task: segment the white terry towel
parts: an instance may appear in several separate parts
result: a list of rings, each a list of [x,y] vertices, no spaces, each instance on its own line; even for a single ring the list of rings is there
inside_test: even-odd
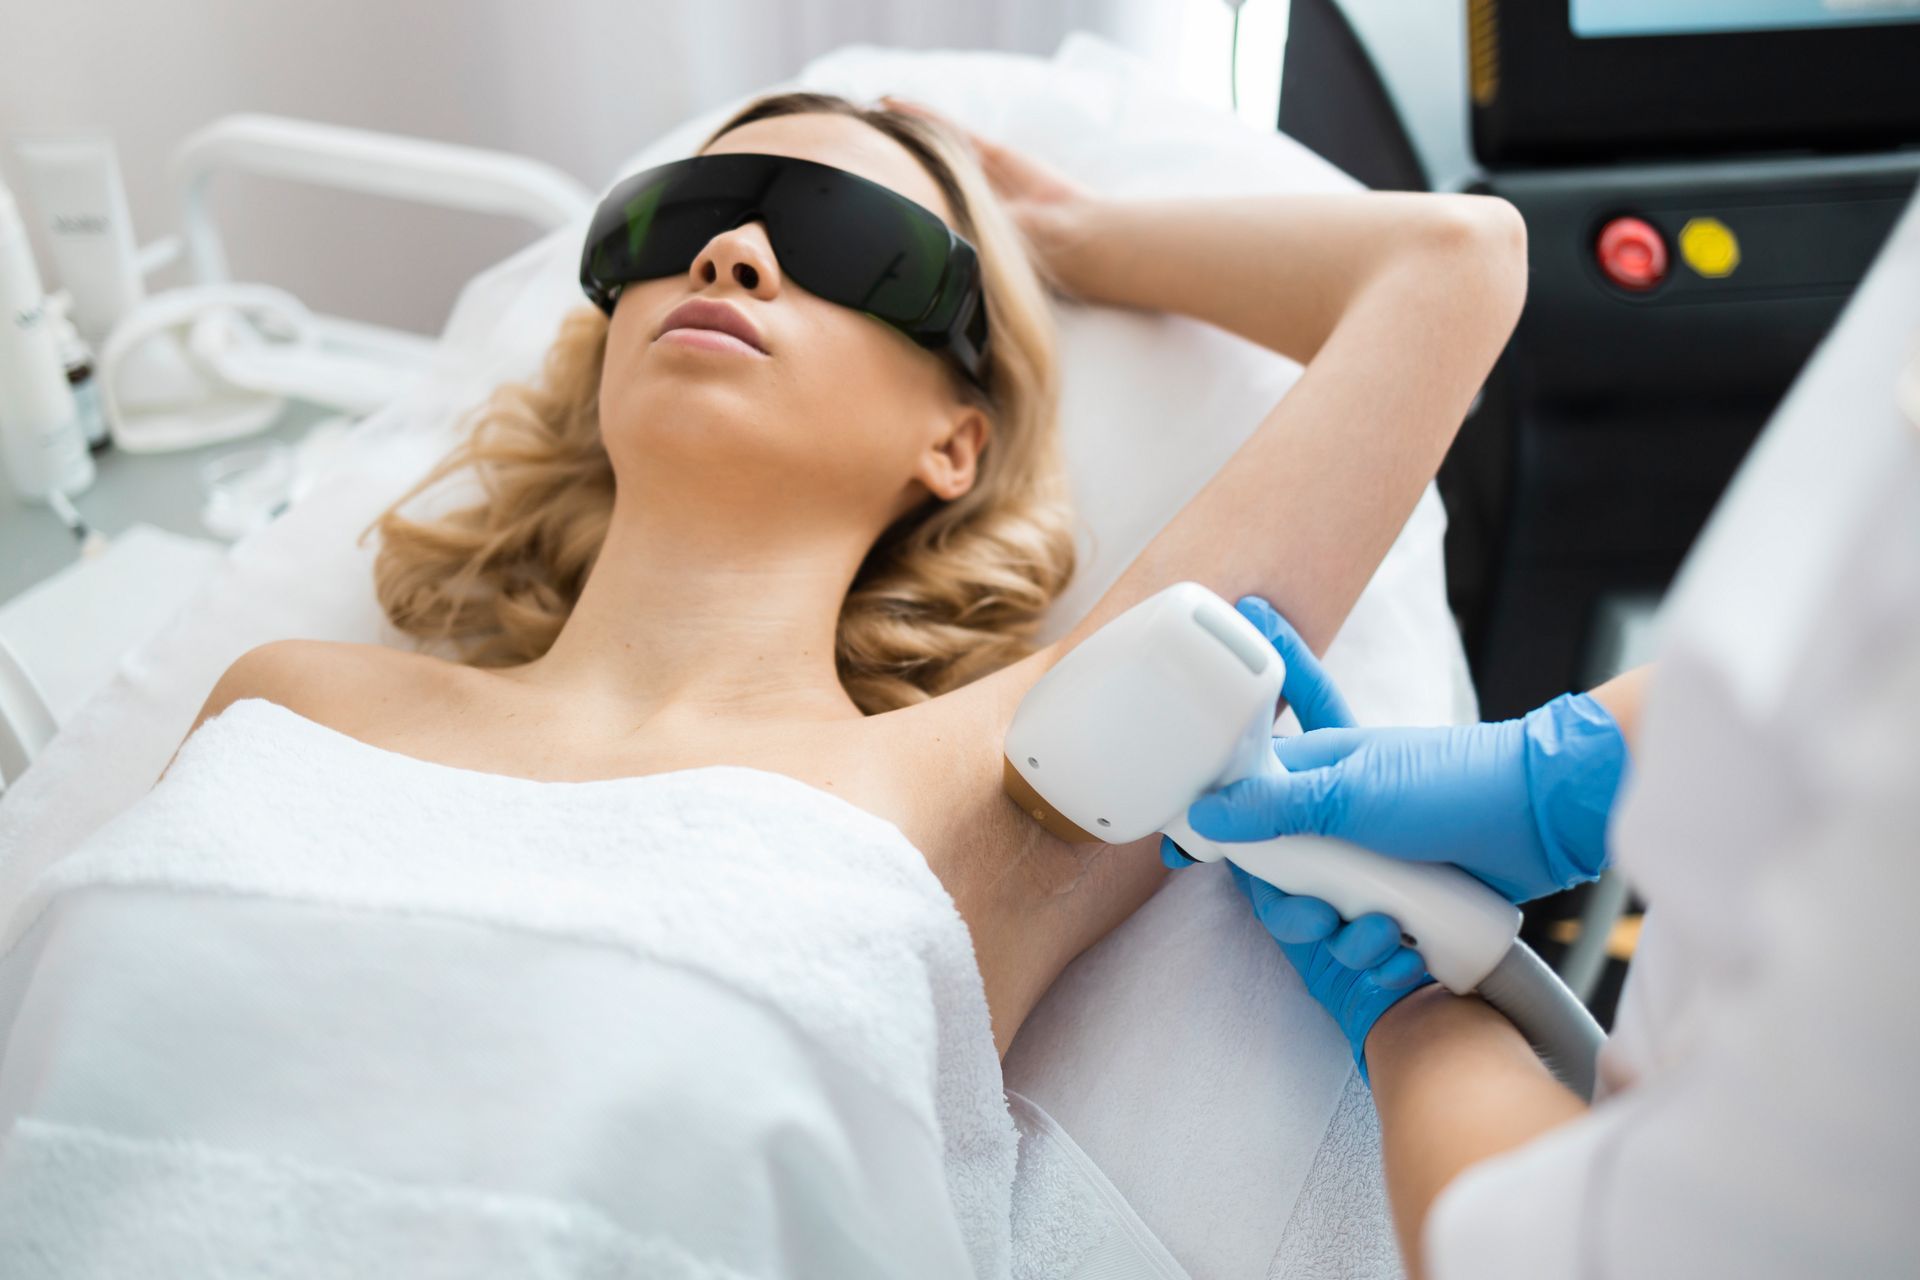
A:
[[[969,934],[940,883],[898,827],[832,794],[776,773],[726,765],[579,784],[536,782],[438,765],[377,749],[262,699],[242,699],[190,737],[164,782],[40,876],[21,900],[0,904],[0,1275],[69,1276],[1003,1276],[1010,1272],[1010,1197],[1017,1147]]]

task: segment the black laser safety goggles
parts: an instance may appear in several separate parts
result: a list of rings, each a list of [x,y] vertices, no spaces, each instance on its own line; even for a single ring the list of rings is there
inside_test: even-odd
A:
[[[891,324],[923,348],[951,353],[970,381],[985,391],[988,330],[977,251],[935,213],[879,184],[834,167],[788,156],[752,153],[725,153],[677,160],[630,176],[610,190],[593,217],[583,251],[579,280],[588,298],[610,317],[624,284],[686,272],[713,236],[756,219],[763,221],[783,272],[809,292]]]

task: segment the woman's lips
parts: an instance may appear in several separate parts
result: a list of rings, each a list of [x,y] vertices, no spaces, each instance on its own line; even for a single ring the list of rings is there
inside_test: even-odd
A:
[[[678,327],[662,333],[656,341],[716,351],[733,352],[762,357],[766,354],[744,341],[730,334],[717,330],[692,327]]]

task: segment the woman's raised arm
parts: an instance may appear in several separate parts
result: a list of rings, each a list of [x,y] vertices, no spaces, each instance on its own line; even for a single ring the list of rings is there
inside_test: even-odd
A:
[[[1405,523],[1518,318],[1525,291],[1525,232],[1517,211],[1501,200],[1470,195],[1348,194],[1083,204],[1055,223],[1029,206],[1027,229],[1057,285],[1092,302],[1186,313],[1306,362],[1305,373],[1200,493],[1159,533],[1084,619],[1061,640],[931,703],[939,720],[918,723],[922,739],[954,744],[938,768],[993,798],[990,822],[970,808],[965,820],[989,832],[1002,831],[1014,805],[1001,794],[1003,742],[1021,700],[1054,662],[1116,614],[1174,582],[1192,578],[1231,601],[1251,592],[1272,601],[1317,652],[1325,649]],[[1065,964],[1146,900],[1164,877],[1154,836],[1094,858],[1090,846],[1067,846],[1021,818],[1022,830],[953,882],[974,907],[976,946],[993,960],[988,994],[997,1027],[1008,1039]]]
[[[1303,375],[1223,468],[1143,551],[1085,618],[1052,649],[1062,654],[1115,615],[1174,581],[1196,579],[1230,600],[1252,592],[1272,601],[1317,652],[1329,643],[1416,504],[1518,319],[1527,286],[1525,227],[1517,211],[1501,198],[1463,194],[1353,193],[1141,201],[1085,200],[1060,209],[1045,240],[1050,266],[1070,294],[1094,303],[1179,312],[1210,322],[1306,364]]]

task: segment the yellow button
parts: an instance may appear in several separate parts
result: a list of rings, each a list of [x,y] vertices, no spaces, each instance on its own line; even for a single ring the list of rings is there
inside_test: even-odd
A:
[[[1682,259],[1702,277],[1719,278],[1730,275],[1740,262],[1739,244],[1733,232],[1717,218],[1703,217],[1689,220],[1683,227],[1678,238]]]

